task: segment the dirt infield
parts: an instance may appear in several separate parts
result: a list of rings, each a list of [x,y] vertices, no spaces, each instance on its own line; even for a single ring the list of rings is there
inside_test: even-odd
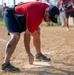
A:
[[[23,41],[23,34],[22,32],[20,40],[13,55],[11,59],[11,63],[16,66],[20,68],[21,70],[22,71],[18,73],[14,73],[4,72],[0,70],[0,75],[74,75],[74,28],[70,28],[70,31],[66,31],[66,29],[65,28],[60,26],[61,27],[56,26],[58,27],[41,27],[41,49],[43,53],[44,54],[52,59],[51,63],[50,61],[50,66],[49,66],[45,64],[45,66],[39,66],[41,65],[37,66],[38,65],[34,66],[35,67],[29,65],[28,62],[28,58],[24,48]],[[0,26],[0,66],[3,62],[5,49],[5,46],[10,37],[10,36],[7,35],[7,31],[5,26]],[[32,39],[31,42],[31,50],[34,55],[36,54],[36,52],[32,42]]]

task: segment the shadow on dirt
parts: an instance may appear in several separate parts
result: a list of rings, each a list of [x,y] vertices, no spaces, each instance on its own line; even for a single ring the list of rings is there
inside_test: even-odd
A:
[[[35,67],[37,68],[32,68],[28,69],[22,68],[22,69],[21,73],[25,73],[31,75],[74,75],[74,71],[70,71],[66,69],[62,68],[58,68],[53,66],[44,66],[42,67],[37,67],[39,68]],[[74,67],[74,64],[68,64],[60,62],[57,62],[53,64],[58,64],[59,66],[59,64],[69,67],[69,66]],[[36,64],[36,66],[37,66],[37,65]]]

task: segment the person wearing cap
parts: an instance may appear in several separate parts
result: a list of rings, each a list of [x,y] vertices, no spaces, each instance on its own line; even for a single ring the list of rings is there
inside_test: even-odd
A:
[[[73,4],[73,0],[61,0],[63,9],[64,13],[65,11],[66,21],[66,25],[65,26],[67,27],[67,31],[71,30],[69,28],[69,23],[68,25],[69,21],[68,23],[69,17],[69,16],[74,18],[74,11]]]
[[[2,8],[2,15],[3,17],[4,10],[8,8],[9,8],[6,4],[5,2],[4,5]]]
[[[62,26],[64,27],[66,23],[65,20],[66,20],[65,11],[62,10],[62,4],[61,0],[58,0],[56,4],[56,5],[59,9],[60,13],[60,18]]]
[[[31,36],[32,34],[33,38],[34,45],[36,49],[37,55],[36,53],[36,58],[37,60],[41,60],[50,61],[51,59],[46,57],[46,56],[42,54],[41,49],[40,34],[40,28],[39,26],[42,21],[43,18],[45,22],[51,22],[51,21],[55,23],[57,23],[57,18],[59,14],[59,10],[56,6],[48,7],[50,6],[45,3],[39,2],[28,2],[26,3],[25,3],[18,5],[13,8],[8,8],[8,9],[4,11],[4,18],[9,35],[10,33],[10,37],[11,37],[6,46],[6,47],[5,51],[6,50],[5,54],[4,63],[2,65],[2,70],[13,71],[20,71],[20,69],[14,66],[10,63],[10,59],[13,53],[20,38],[20,36],[22,32],[26,32],[27,31]],[[32,64],[34,60],[34,57],[30,50],[31,49],[27,49],[26,50],[27,54],[29,58],[29,63]],[[26,45],[27,48],[28,48],[27,44],[29,43],[25,43],[28,41],[27,37],[26,39],[24,35],[24,46]]]

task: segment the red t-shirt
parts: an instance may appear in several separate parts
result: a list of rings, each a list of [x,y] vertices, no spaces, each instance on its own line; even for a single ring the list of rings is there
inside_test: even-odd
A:
[[[26,17],[26,28],[32,33],[36,30],[42,21],[43,17],[44,17],[44,13],[46,8],[50,6],[45,3],[39,2],[26,2],[28,3],[24,3],[15,7],[15,13],[18,14],[25,15]]]

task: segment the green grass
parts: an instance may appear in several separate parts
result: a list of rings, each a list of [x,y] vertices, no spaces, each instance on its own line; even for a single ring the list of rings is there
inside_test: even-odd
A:
[[[4,21],[1,17],[0,20],[0,25],[4,25]]]

